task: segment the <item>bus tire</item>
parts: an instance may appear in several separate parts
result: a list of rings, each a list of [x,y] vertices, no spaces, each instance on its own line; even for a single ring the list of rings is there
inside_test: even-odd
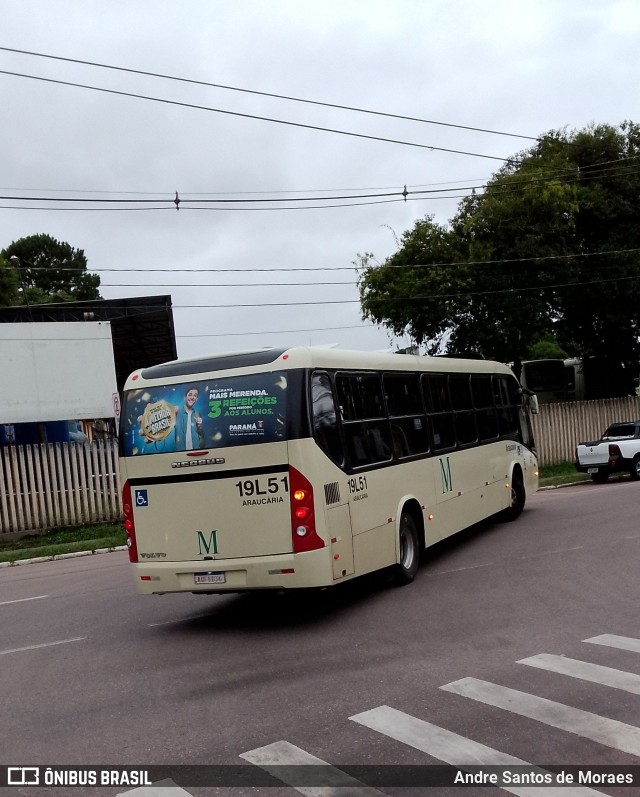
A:
[[[503,519],[507,521],[512,521],[519,517],[524,508],[526,500],[526,492],[523,480],[522,474],[517,468],[513,473],[511,481],[511,504],[502,514]]]
[[[636,455],[633,460],[632,464],[630,468],[630,476],[632,480],[640,480],[640,455]]]
[[[399,533],[399,561],[395,567],[395,582],[399,585],[405,585],[411,583],[414,579],[419,567],[420,557],[420,550],[418,532],[415,522],[411,514],[405,511],[401,514]]]

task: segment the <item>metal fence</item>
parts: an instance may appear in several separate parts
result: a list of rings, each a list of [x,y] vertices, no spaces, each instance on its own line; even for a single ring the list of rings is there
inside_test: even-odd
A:
[[[113,441],[96,441],[91,444],[64,443],[0,448],[0,533],[20,533],[99,522],[111,522],[121,519],[121,502],[117,443]],[[640,397],[541,405],[539,414],[532,417],[540,465],[544,466],[574,461],[576,443],[598,439],[607,426],[618,421],[640,419]]]
[[[542,404],[538,415],[532,416],[535,437],[540,465],[547,466],[575,460],[575,449],[579,442],[598,440],[606,428],[614,422],[640,419],[640,398],[634,396],[614,399],[565,403]]]
[[[91,444],[62,443],[41,445],[12,446],[0,448],[0,533],[20,533],[99,522],[117,521],[121,517],[117,443],[113,441],[97,441]]]

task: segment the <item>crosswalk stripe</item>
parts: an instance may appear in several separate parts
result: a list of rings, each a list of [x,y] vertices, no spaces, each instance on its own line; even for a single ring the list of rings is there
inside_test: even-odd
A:
[[[439,760],[464,770],[480,766],[502,766],[506,767],[525,766],[536,772],[545,773],[544,769],[533,766],[528,762],[484,745],[428,722],[412,716],[388,706],[384,705],[350,717],[351,720],[412,747]],[[586,797],[603,793],[586,787],[571,787],[501,785],[500,788],[520,797]]]
[[[640,756],[640,728],[550,700],[474,678],[465,678],[440,687],[441,689],[530,718],[636,756]]]
[[[517,661],[518,663],[596,683],[635,694],[640,694],[640,675],[626,672],[600,665],[551,654],[540,654]]]
[[[276,778],[291,786],[306,797],[383,797],[382,793],[375,788],[366,786],[348,774],[286,741],[280,741],[240,754],[241,758],[260,767]],[[287,767],[294,769],[299,766],[315,766],[322,767],[322,778],[329,780],[331,785],[323,786],[306,786],[296,785],[297,777],[293,770],[287,777]]]
[[[629,651],[640,653],[640,639],[608,634],[598,636],[583,640],[584,642],[602,645]]]

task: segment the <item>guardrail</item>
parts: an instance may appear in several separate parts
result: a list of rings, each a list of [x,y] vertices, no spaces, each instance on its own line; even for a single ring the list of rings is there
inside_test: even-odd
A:
[[[20,533],[99,522],[113,522],[121,518],[117,444],[113,441],[97,441],[91,444],[63,443],[40,445],[13,446],[0,448],[0,533]]]

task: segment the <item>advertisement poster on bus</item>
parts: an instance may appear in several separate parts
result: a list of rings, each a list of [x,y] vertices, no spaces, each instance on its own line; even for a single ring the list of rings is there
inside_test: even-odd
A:
[[[148,387],[126,391],[121,421],[124,431],[124,455],[128,456],[201,450],[262,442],[273,442],[285,439],[287,379],[285,374],[257,374],[213,380],[193,381],[188,383]]]

